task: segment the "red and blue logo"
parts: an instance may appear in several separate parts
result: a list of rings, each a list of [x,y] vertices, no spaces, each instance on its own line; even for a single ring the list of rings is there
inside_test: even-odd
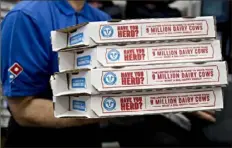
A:
[[[22,65],[21,67],[18,63],[14,63],[8,70],[10,74],[9,76],[10,80],[10,82],[11,82],[23,72],[23,70]]]

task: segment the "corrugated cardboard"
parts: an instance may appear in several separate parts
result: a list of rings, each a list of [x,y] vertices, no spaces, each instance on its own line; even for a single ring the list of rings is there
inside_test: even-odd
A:
[[[94,69],[87,71],[80,71],[76,74],[70,73],[59,73],[54,76],[54,79],[51,80],[51,84],[53,89],[53,93],[55,96],[59,96],[71,94],[98,94],[99,92],[104,93],[118,92],[122,91],[135,90],[139,91],[146,90],[160,89],[171,88],[205,86],[219,86],[227,84],[227,68],[225,62],[209,62],[201,64],[187,63],[176,64],[154,65],[138,66],[119,68]]]
[[[109,117],[120,116],[124,116],[153,114],[157,114],[175,112],[187,112],[205,110],[217,110],[223,108],[223,99],[222,92],[221,88],[210,88],[206,89],[189,89],[152,93],[140,94],[136,93],[128,95],[123,94],[115,95],[107,95],[85,96],[72,97],[68,96],[59,96],[54,99],[55,106],[54,111],[56,117],[80,117],[95,118],[104,117],[111,116]]]
[[[218,61],[222,59],[221,51],[220,42],[219,40],[212,40],[214,41],[190,42],[177,42],[149,44],[137,44],[122,46],[98,46],[94,48],[90,48],[80,51],[58,52],[59,58],[59,70],[62,72],[69,70],[78,69],[87,69],[107,67],[113,67],[142,65],[161,64],[168,64],[172,62],[180,63],[193,62],[199,62]]]
[[[59,73],[55,75],[51,78],[51,86],[53,91],[53,95],[56,96],[68,95],[75,94],[98,94],[98,91],[92,86],[91,81],[91,73],[92,72],[83,70],[83,71],[67,73]]]
[[[69,48],[92,47],[101,44],[117,43],[122,44],[126,44],[134,42],[158,41],[181,40],[192,39],[215,38],[216,36],[215,21],[214,17],[209,16],[209,17],[183,18],[173,18],[151,19],[142,19],[128,20],[124,20],[117,22],[105,22],[107,21],[99,22],[93,22],[82,24],[59,30],[53,31],[51,33],[52,47],[54,51],[64,50]]]

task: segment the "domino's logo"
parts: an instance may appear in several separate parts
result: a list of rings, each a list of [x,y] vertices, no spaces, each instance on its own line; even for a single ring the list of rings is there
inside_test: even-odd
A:
[[[107,56],[110,61],[118,61],[120,58],[120,52],[119,51],[115,49],[111,49],[108,53]]]
[[[82,33],[77,33],[79,34],[75,34],[72,36],[70,38],[69,44],[72,45],[77,44],[81,42],[83,42],[83,40],[84,34]]]
[[[114,85],[116,83],[117,79],[116,73],[115,75],[113,72],[108,72],[104,75],[104,79],[103,77],[104,81],[103,79],[104,83],[107,85]]]
[[[112,27],[113,26],[107,26],[109,25],[102,27],[101,31],[101,35],[104,37],[108,38],[113,36],[114,31]]]
[[[76,110],[82,111],[86,111],[86,105],[84,101],[74,100],[73,101],[72,105],[73,103],[73,109]]]
[[[106,111],[111,111],[115,109],[116,105],[116,103],[115,99],[111,98],[107,98],[103,101],[103,105],[104,109],[108,110]]]
[[[84,78],[73,78],[72,81],[72,88],[86,88],[86,79]]]
[[[85,56],[79,57],[77,59],[77,64],[76,62],[77,66],[81,66],[79,67],[83,66],[90,65],[91,61],[91,56],[89,55]]]

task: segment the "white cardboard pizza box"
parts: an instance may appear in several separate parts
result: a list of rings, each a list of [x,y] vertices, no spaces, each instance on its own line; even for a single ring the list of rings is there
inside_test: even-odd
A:
[[[114,21],[106,22],[108,21],[93,22],[81,24],[74,26],[58,30],[51,31],[51,35],[52,45],[53,51],[66,50],[70,48],[92,47],[101,44],[110,44],[114,43],[125,44],[136,42],[166,41],[175,40],[198,39],[211,38],[215,38],[216,36],[215,18],[212,16],[203,16],[205,17],[185,18],[170,18],[148,19],[141,19]]]
[[[173,42],[167,43],[145,44],[134,44],[122,46],[110,45],[112,46],[96,46],[98,47],[84,49],[80,51],[75,50],[67,52],[58,52],[59,60],[59,70],[62,72],[69,70],[78,69],[87,69],[109,67],[134,66],[156,64],[167,64],[172,62],[178,63],[195,62],[199,62],[218,61],[222,60],[220,41],[218,40],[209,40],[211,41],[191,42]]]
[[[172,88],[191,87],[214,86],[220,86],[227,85],[228,82],[227,77],[227,67],[225,62],[209,62],[200,64],[192,63],[167,64],[161,65],[153,65],[137,66],[118,68],[107,68],[87,70],[79,71],[75,73],[71,72],[65,73],[58,73],[54,75],[53,79],[51,79],[51,84],[53,91],[54,96],[58,96],[74,94],[91,94],[108,93],[134,90],[138,91],[149,90],[163,89]]]
[[[117,95],[113,94],[105,95],[83,96],[75,96],[77,97],[69,96],[62,96],[54,97],[54,112],[56,117],[76,117],[93,118],[106,117],[129,116],[139,115],[156,114],[168,113],[183,112],[188,112],[204,110],[219,110],[223,108],[223,97],[221,87],[217,88],[191,89],[186,89],[163,91],[154,93],[154,92],[141,93],[125,94],[122,93]]]

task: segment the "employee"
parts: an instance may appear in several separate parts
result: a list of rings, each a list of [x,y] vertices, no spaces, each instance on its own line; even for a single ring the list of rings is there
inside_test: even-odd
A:
[[[100,147],[101,141],[100,136],[102,133],[99,129],[99,123],[103,121],[102,119],[85,119],[65,118],[61,119],[55,118],[53,112],[52,93],[49,82],[50,76],[58,71],[58,58],[56,53],[52,52],[50,37],[50,31],[86,22],[101,21],[111,20],[110,16],[90,6],[83,0],[74,1],[62,0],[54,1],[23,1],[16,5],[14,9],[9,12],[1,24],[2,33],[1,48],[1,77],[3,88],[3,95],[8,97],[9,109],[12,115],[9,125],[9,129],[6,143],[6,147],[48,147],[52,146],[59,147],[85,147]],[[136,142],[142,141],[140,146],[152,140],[157,143],[150,135],[147,141],[144,132],[148,131],[152,131],[151,126],[145,130],[143,130],[145,123],[137,121],[133,122],[129,119],[133,124],[138,125],[132,128],[131,123],[128,129],[126,125],[122,130],[118,130],[117,125],[107,136],[117,135],[124,130],[127,131],[128,136],[123,136],[126,134],[120,134],[125,143],[130,142],[137,146]],[[156,130],[162,130],[167,127],[160,128],[166,117],[156,117],[158,122]],[[162,135],[157,139],[163,139]]]
[[[1,77],[3,88],[3,95],[8,97],[9,108],[12,115],[9,125],[9,132],[6,143],[6,147],[24,147],[28,146],[30,147],[55,146],[59,147],[66,146],[100,146],[100,143],[98,127],[101,120],[95,119],[90,119],[86,120],[82,119],[68,118],[59,119],[54,117],[53,110],[52,93],[49,82],[50,77],[53,73],[58,71],[58,61],[57,54],[52,51],[50,37],[51,31],[86,22],[101,21],[111,20],[110,16],[101,11],[90,6],[83,0],[74,1],[60,0],[55,1],[24,1],[17,4],[7,15],[4,19],[1,25],[2,34],[1,47]]]

